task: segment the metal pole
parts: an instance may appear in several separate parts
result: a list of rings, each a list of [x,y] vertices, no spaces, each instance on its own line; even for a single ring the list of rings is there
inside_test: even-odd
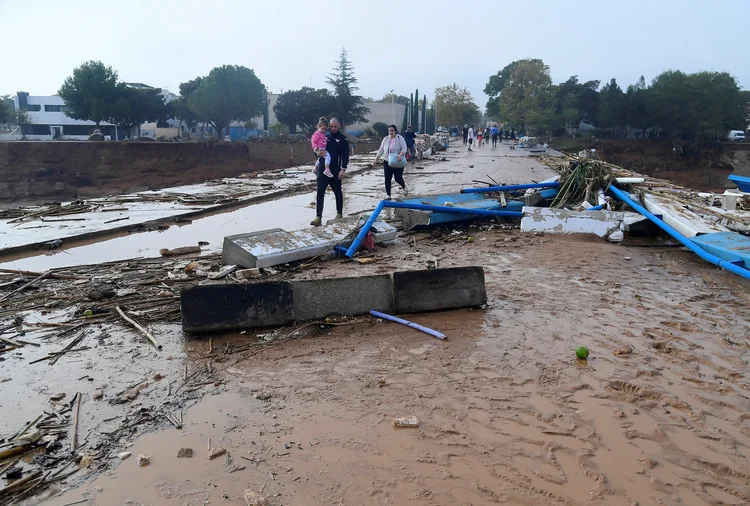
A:
[[[391,93],[392,105],[392,124],[395,124],[395,110],[394,95],[394,91],[393,89],[389,92]]]
[[[557,182],[548,182],[544,183],[537,183],[523,184],[500,186],[494,186],[483,188],[466,188],[461,190],[460,193],[464,194],[473,193],[483,193],[507,191],[513,191],[530,189],[541,188],[557,188],[561,186],[561,183]]]

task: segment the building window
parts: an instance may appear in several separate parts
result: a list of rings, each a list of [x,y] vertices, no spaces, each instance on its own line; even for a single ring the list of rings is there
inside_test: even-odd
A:
[[[29,112],[37,112],[41,111],[41,105],[37,104],[27,104],[26,106],[26,110]]]
[[[90,134],[89,129],[91,127],[84,125],[63,125],[63,134],[73,136],[87,136]]]
[[[194,127],[191,128],[191,133],[196,133],[196,128]]]
[[[45,112],[63,112],[65,106],[61,105],[45,105]]]
[[[31,124],[29,125],[25,125],[23,129],[24,134],[29,135],[51,135],[50,125]]]
[[[168,122],[157,122],[157,128],[170,128],[170,126]]]

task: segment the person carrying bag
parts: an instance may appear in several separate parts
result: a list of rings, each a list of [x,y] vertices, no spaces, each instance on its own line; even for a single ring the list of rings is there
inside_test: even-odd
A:
[[[388,126],[388,135],[384,138],[378,151],[374,163],[378,163],[381,157],[385,155],[384,165],[385,187],[387,199],[391,199],[391,193],[392,179],[395,178],[396,182],[400,185],[403,191],[404,195],[408,195],[403,175],[407,162],[406,157],[407,147],[405,139],[399,134],[395,125]]]

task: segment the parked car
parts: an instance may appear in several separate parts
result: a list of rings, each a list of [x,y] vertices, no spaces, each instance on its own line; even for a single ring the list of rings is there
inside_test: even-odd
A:
[[[741,130],[731,130],[728,135],[728,141],[733,142],[744,142],[745,138],[745,132]]]

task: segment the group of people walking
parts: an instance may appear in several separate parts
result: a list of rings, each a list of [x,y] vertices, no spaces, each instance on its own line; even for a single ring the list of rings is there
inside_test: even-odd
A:
[[[492,126],[478,127],[471,125],[465,124],[462,131],[463,137],[463,144],[468,146],[468,151],[473,151],[472,146],[480,146],[491,142],[493,148],[497,148],[498,142],[503,143],[503,135],[505,135],[505,139],[510,145],[510,149],[515,149],[516,131],[513,129],[503,131],[502,126],[499,128],[495,122]]]
[[[336,201],[336,219],[343,219],[343,202],[342,181],[345,176],[349,159],[349,144],[347,138],[340,130],[340,123],[335,117],[329,121],[321,116],[316,132],[311,136],[311,144],[317,160],[313,169],[317,179],[316,208],[316,218],[311,222],[311,226],[321,226],[324,207],[325,194],[328,188],[332,188]],[[409,195],[403,175],[408,155],[414,156],[416,136],[409,125],[404,135],[399,134],[396,125],[389,125],[388,134],[382,141],[375,159],[376,164],[383,158],[386,198],[391,199],[392,184],[393,178],[401,188],[404,195]]]
[[[313,170],[317,179],[316,206],[316,216],[311,225],[321,227],[326,190],[330,187],[336,197],[336,219],[343,219],[343,197],[342,184],[348,165],[350,149],[348,140],[340,130],[340,122],[335,118],[328,119],[321,117],[316,129],[311,138],[311,145],[317,159]],[[388,134],[382,141],[375,158],[376,165],[382,158],[383,164],[386,199],[391,199],[393,179],[399,185],[404,195],[408,195],[404,175],[407,160],[415,156],[416,135],[410,124],[402,136],[395,125],[389,125]],[[503,142],[503,136],[509,143],[511,149],[515,149],[516,129],[504,130],[495,123],[491,126],[479,127],[464,125],[463,132],[463,142],[471,152],[473,147],[492,142],[492,148]]]

